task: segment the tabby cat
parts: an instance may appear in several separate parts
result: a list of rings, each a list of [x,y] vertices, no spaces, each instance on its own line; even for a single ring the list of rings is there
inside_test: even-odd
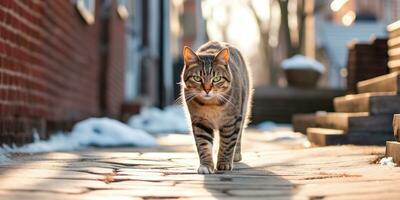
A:
[[[184,104],[189,114],[200,163],[198,170],[198,174],[209,174],[214,173],[214,165],[212,155],[212,148],[215,133],[219,132],[220,137],[216,170],[232,170],[233,166],[233,161],[237,162],[242,159],[241,152],[241,136],[247,124],[247,119],[249,115],[252,95],[250,71],[238,49],[226,43],[216,42],[209,42],[201,46],[195,53],[188,47],[184,47],[183,53],[184,61],[184,67],[181,76],[181,88]]]

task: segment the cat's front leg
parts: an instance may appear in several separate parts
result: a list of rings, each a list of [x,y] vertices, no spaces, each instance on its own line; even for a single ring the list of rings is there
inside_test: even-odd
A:
[[[201,174],[210,174],[214,173],[214,165],[212,155],[212,148],[213,144],[214,132],[212,128],[210,128],[210,126],[205,123],[197,122],[199,123],[194,123],[192,124],[193,132],[197,149],[200,162],[200,165],[198,169],[198,173]]]
[[[234,123],[223,126],[220,130],[220,142],[218,154],[217,169],[220,170],[232,170],[233,166],[233,158],[235,151],[236,144],[237,146],[240,129],[240,120],[238,120],[234,122]]]

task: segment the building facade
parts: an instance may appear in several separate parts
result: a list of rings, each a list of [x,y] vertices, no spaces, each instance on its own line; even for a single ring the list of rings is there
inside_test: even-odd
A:
[[[60,0],[48,1],[29,1],[8,0],[0,2],[0,143],[25,143],[32,140],[32,133],[37,132],[41,138],[46,138],[50,132],[67,129],[75,122],[88,117],[105,115],[110,116],[118,116],[120,112],[120,105],[123,101],[124,59],[124,41],[122,36],[124,32],[124,26],[123,19],[117,16],[117,1],[83,1],[79,0],[69,1]]]

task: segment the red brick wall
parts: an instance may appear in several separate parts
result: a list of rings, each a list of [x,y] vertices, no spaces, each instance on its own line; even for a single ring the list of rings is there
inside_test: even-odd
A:
[[[37,129],[44,138],[47,133],[61,128],[71,122],[92,116],[99,116],[101,108],[99,102],[100,94],[99,90],[100,52],[100,5],[98,0],[96,6],[96,19],[94,25],[88,25],[83,21],[72,2],[68,0],[48,0],[44,1],[38,0],[21,1],[15,0],[0,0],[0,143],[24,143],[30,141],[32,137],[32,129]],[[110,73],[107,79],[107,89],[112,91],[109,98],[111,114],[117,115],[123,96],[123,71],[122,65],[123,51],[118,48],[124,40],[118,39],[110,48],[116,49],[115,55],[110,55]],[[120,31],[121,24],[114,27]],[[111,34],[115,38],[118,34]]]
[[[124,96],[124,83],[125,61],[125,21],[121,19],[116,11],[117,7],[116,0],[111,4],[109,16],[105,21],[105,31],[107,31],[107,52],[105,52],[106,56],[106,76],[104,80],[106,81],[105,92],[104,96],[105,100],[105,112],[110,115],[115,117],[120,115],[121,110],[121,106],[123,102]]]

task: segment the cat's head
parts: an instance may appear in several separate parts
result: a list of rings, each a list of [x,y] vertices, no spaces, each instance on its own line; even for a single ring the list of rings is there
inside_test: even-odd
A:
[[[225,101],[227,93],[231,88],[232,75],[229,66],[229,59],[230,55],[229,48],[225,48],[214,54],[203,53],[197,54],[188,47],[184,47],[183,53],[184,61],[184,67],[182,75],[182,82],[184,85],[186,99],[196,98],[204,102],[219,101]]]

